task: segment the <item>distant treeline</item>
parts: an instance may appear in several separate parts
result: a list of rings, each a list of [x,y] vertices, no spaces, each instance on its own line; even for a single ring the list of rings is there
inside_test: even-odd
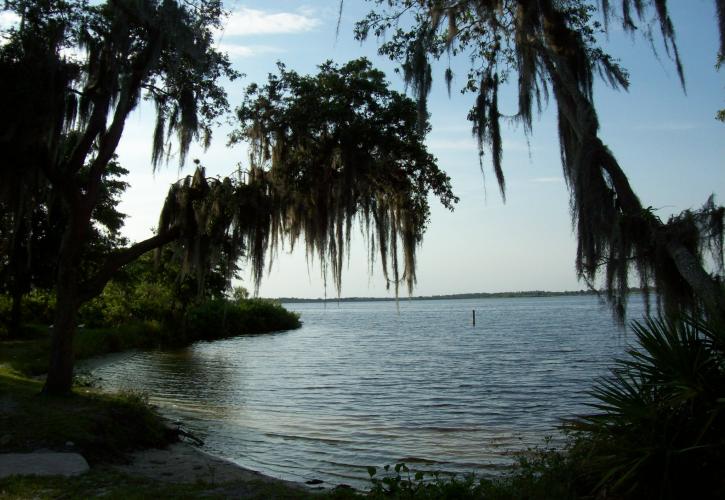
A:
[[[593,290],[563,291],[545,291],[535,290],[533,291],[505,292],[485,293],[486,292],[423,296],[405,297],[401,297],[400,300],[435,300],[468,299],[505,298],[519,298],[542,297],[593,295],[601,293]],[[357,302],[380,301],[395,301],[395,297],[364,297],[322,298],[311,299],[311,298],[281,297],[273,300],[282,303],[296,303],[333,302]],[[630,292],[635,293],[641,291],[639,288],[630,288]]]

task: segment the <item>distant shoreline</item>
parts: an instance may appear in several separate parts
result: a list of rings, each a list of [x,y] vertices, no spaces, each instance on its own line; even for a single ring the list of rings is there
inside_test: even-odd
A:
[[[505,292],[499,292],[487,293],[485,292],[452,294],[408,297],[404,296],[399,297],[399,300],[440,300],[463,299],[511,298],[521,298],[544,297],[595,295],[601,294],[601,292],[590,290],[566,291],[535,291]],[[272,299],[281,303],[306,303],[329,302],[375,302],[396,301],[395,297],[351,297],[309,298],[283,297]],[[634,293],[641,291],[638,288],[631,288],[629,292]]]

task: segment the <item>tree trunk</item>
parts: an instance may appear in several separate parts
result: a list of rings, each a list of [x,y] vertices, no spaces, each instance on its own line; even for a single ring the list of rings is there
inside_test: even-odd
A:
[[[596,111],[590,99],[584,95],[571,74],[565,62],[559,61],[555,64],[556,56],[545,49],[541,51],[542,59],[553,82],[554,91],[557,95],[558,108],[575,133],[579,151],[587,151],[590,155],[592,149],[596,150],[600,167],[609,175],[618,205],[622,213],[635,219],[642,216],[643,208],[615,157],[598,136],[599,126]],[[709,318],[725,326],[725,295],[718,280],[709,275],[699,258],[687,249],[681,242],[667,237],[666,231],[667,225],[652,217],[647,220],[647,231],[651,234],[650,241],[653,249],[663,250],[672,260],[680,276],[689,286],[696,299],[700,301]]]
[[[70,276],[66,279],[61,279],[56,289],[57,293],[56,316],[52,336],[50,364],[43,392],[47,394],[68,394],[72,389],[74,357],[73,340],[75,334],[78,304],[77,299],[77,289],[74,276]],[[64,270],[59,272],[73,275],[73,271]]]
[[[712,278],[705,270],[697,258],[683,245],[676,241],[671,241],[666,244],[667,251],[669,255],[683,279],[687,282],[701,300],[707,314],[710,319],[715,321],[719,324],[725,326],[725,295],[718,281]]]
[[[43,389],[43,393],[56,395],[69,393],[72,389],[74,357],[73,340],[76,329],[77,312],[80,305],[78,289],[78,267],[80,251],[83,247],[83,237],[85,233],[77,220],[72,220],[62,239],[58,264],[58,279],[56,287],[56,303],[55,320],[52,336],[50,362],[45,385]]]
[[[28,275],[28,255],[26,237],[26,225],[24,217],[22,215],[15,229],[11,261],[11,265],[12,271],[10,283],[10,290],[12,301],[12,305],[8,325],[8,331],[10,338],[17,338],[21,337],[22,312],[22,301],[23,295],[28,289],[27,279]]]

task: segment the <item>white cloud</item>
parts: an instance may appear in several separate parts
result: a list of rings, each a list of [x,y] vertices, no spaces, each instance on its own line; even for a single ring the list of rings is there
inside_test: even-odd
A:
[[[61,56],[71,60],[75,60],[80,61],[86,59],[87,55],[87,51],[83,49],[83,50],[77,47],[65,47],[60,50],[60,54]]]
[[[216,47],[220,51],[226,53],[232,58],[249,58],[265,54],[280,53],[284,51],[277,47],[258,45],[237,45],[225,43],[221,43]]]
[[[9,40],[5,31],[14,26],[17,25],[20,19],[14,12],[8,11],[0,11],[0,31],[4,32],[0,34],[0,46],[3,46],[8,43]]]
[[[20,20],[19,16],[13,12],[9,11],[2,11],[0,14],[0,30],[5,30],[12,27],[17,24]]]
[[[266,11],[242,7],[231,13],[223,29],[223,36],[240,36],[286,34],[302,33],[310,31],[321,24],[320,20],[314,17],[309,10],[300,10],[296,13],[288,12],[280,12],[274,13]]]

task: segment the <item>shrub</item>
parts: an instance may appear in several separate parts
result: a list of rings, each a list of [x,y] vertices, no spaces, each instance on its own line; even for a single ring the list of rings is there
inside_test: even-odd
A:
[[[261,333],[298,328],[300,324],[299,317],[296,313],[289,312],[276,302],[260,299],[247,299],[235,302],[224,299],[210,299],[189,308],[186,314],[186,327],[191,338],[213,339],[233,335]]]
[[[600,493],[606,491],[633,498],[725,498],[725,350],[725,330],[695,319],[682,319],[677,321],[649,320],[643,325],[635,323],[634,330],[639,346],[629,350],[625,359],[618,360],[610,376],[599,381],[593,391],[599,413],[581,417],[572,424],[579,433],[578,452],[583,456],[591,482]]]
[[[367,496],[374,499],[383,498],[433,500],[449,499],[511,500],[518,499],[539,500],[563,500],[579,498],[574,489],[575,483],[571,473],[577,469],[570,460],[570,455],[547,445],[544,447],[532,449],[518,455],[518,461],[508,474],[493,478],[476,478],[473,474],[460,477],[435,473],[412,472],[404,463],[399,463],[392,467],[386,465],[381,473],[374,467],[367,467],[372,485]]]
[[[23,304],[23,316],[29,319],[33,323],[41,323],[47,325],[52,324],[54,320],[56,301],[55,294],[46,290],[38,289],[34,289],[29,294],[24,297]]]

